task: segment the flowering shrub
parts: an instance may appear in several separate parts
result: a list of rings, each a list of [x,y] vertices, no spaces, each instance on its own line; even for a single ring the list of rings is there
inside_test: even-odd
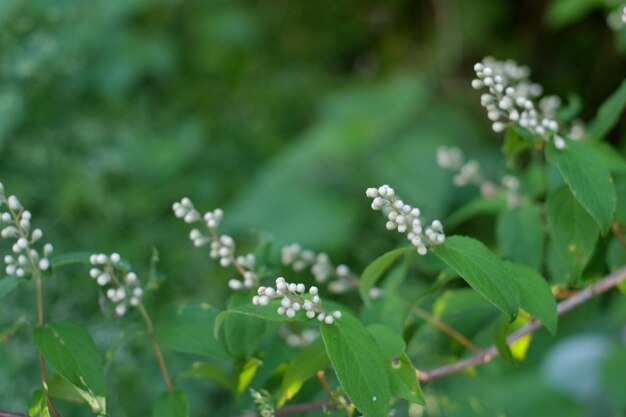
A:
[[[543,95],[541,86],[529,81],[529,68],[488,58],[475,65],[474,89],[487,91],[479,98],[496,133],[504,133],[504,154],[512,170],[491,181],[475,160],[466,161],[460,148],[442,146],[434,156],[442,169],[453,171],[456,187],[479,186],[480,196],[443,220],[423,221],[420,209],[400,199],[389,184],[364,190],[372,209],[383,213],[385,229],[403,234],[410,243],[378,256],[360,275],[344,263],[335,265],[325,253],[317,253],[294,243],[278,249],[280,261],[254,253],[238,254],[235,239],[219,230],[225,214],[220,208],[202,214],[187,197],[173,204],[174,215],[193,227],[188,236],[198,251],[209,245],[208,256],[236,275],[227,282],[232,293],[225,310],[204,304],[182,306],[172,322],[156,325],[143,301],[149,290],[119,253],[75,255],[72,261],[85,265],[84,275],[97,283],[101,308],[107,317],[118,321],[142,319],[166,388],[154,405],[154,416],[184,417],[190,413],[186,394],[171,376],[162,350],[204,355],[216,361],[191,365],[186,374],[206,374],[238,398],[248,391],[260,416],[285,415],[323,409],[355,411],[367,417],[384,417],[407,402],[421,406],[429,404],[420,384],[473,368],[499,355],[512,362],[524,358],[531,333],[543,327],[556,335],[559,317],[578,305],[626,281],[626,267],[603,262],[588,269],[593,256],[615,242],[626,243],[616,213],[624,197],[616,194],[614,176],[626,171],[626,160],[603,141],[626,105],[626,82],[613,93],[588,125],[563,119],[559,99]],[[42,244],[43,231],[31,227],[31,215],[13,194],[7,197],[0,186],[2,237],[10,241],[12,252],[4,257],[6,277],[0,280],[0,297],[5,297],[22,284],[32,281],[36,290],[38,323],[33,323],[33,339],[40,352],[40,388],[31,396],[29,416],[55,416],[58,397],[81,401],[99,416],[116,415],[107,408],[107,397],[115,395],[115,387],[106,387],[101,355],[89,332],[75,320],[44,319],[43,276],[62,279],[67,257],[52,255],[52,244]],[[462,334],[420,301],[430,296],[432,306],[445,301],[448,289],[461,288],[487,311],[479,326],[493,331],[492,343],[479,347],[471,334]],[[423,370],[420,357],[408,354],[407,347],[415,330],[414,315],[442,333],[462,350],[461,359]],[[459,233],[463,222],[486,211],[497,212],[497,234],[493,245]],[[413,265],[423,265],[434,278],[431,286],[404,298],[399,288]],[[551,184],[541,183],[534,190],[524,173],[532,168],[543,176],[552,171]],[[316,400],[294,405],[290,402],[306,388]],[[265,379],[254,377],[263,362],[275,364]],[[357,309],[346,306],[342,297],[360,297]],[[570,295],[557,305],[556,296],[564,292]],[[280,344],[263,343],[278,337]]]

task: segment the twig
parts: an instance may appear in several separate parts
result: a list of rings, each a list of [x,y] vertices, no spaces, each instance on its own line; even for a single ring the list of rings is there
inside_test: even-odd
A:
[[[23,414],[15,413],[0,411],[0,417],[28,417],[27,415]]]
[[[333,400],[333,396],[332,391],[325,377],[325,374],[323,370],[321,370],[316,373],[316,377],[317,377],[324,391],[329,399],[329,400]]]
[[[584,302],[614,287],[626,279],[626,265],[618,270],[580,291],[571,297],[561,302],[557,306],[557,315],[561,316]],[[468,368],[488,362],[494,357],[498,355],[498,351],[495,345],[493,345],[471,357],[437,368],[424,372],[416,370],[418,377],[422,383],[428,382],[435,379],[454,374]],[[543,326],[540,321],[534,319],[518,330],[507,337],[507,344],[511,344],[528,334],[533,332]]]
[[[147,312],[141,303],[138,306],[138,310],[139,310],[146,324],[148,331],[153,347],[154,352],[164,381],[168,391],[172,392],[174,391],[174,387],[171,381],[161,350],[160,345],[156,337],[154,326]]]
[[[480,353],[480,349],[456,330],[437,318],[433,316],[426,311],[418,307],[413,307],[411,311],[422,319],[436,327],[440,330],[445,333],[458,342],[462,345],[476,353]]]

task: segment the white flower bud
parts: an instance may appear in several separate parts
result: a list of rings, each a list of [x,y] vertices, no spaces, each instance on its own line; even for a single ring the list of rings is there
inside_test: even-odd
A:
[[[48,259],[46,258],[42,258],[39,262],[39,267],[42,271],[46,271],[50,267],[50,263]]]
[[[111,262],[115,264],[120,262],[121,260],[121,255],[120,257],[119,253],[112,253],[110,257]]]
[[[117,315],[121,317],[122,316],[125,314],[126,310],[126,306],[124,304],[120,304],[115,307],[115,311]]]

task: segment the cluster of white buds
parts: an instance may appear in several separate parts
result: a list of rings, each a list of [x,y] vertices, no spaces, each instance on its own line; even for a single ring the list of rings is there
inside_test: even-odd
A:
[[[477,78],[472,81],[472,87],[477,90],[486,88],[487,92],[481,95],[481,105],[486,108],[488,117],[492,122],[492,129],[498,133],[504,131],[508,125],[516,124],[534,133],[546,141],[552,141],[558,149],[563,149],[566,141],[558,134],[559,124],[556,120],[556,113],[560,105],[560,98],[553,96],[541,97],[543,88],[539,84],[533,83],[529,80],[530,70],[527,66],[520,66],[511,59],[503,62],[487,56],[481,63],[475,64],[474,68]]]
[[[302,249],[299,244],[294,243],[281,248],[281,261],[283,265],[290,266],[296,273],[310,267],[313,276],[318,283],[324,283],[331,279],[328,286],[329,291],[333,293],[343,293],[359,286],[359,280],[358,276],[351,272],[348,266],[343,263],[335,267],[326,253],[317,253],[308,249]]]
[[[2,224],[2,228],[0,236],[5,239],[16,240],[12,247],[12,254],[4,256],[5,265],[5,273],[10,276],[24,277],[39,271],[44,271],[50,269],[50,263],[49,258],[53,251],[53,247],[49,242],[43,245],[41,255],[34,245],[42,240],[43,234],[42,229],[36,228],[31,230],[31,212],[24,209],[18,198],[13,195],[6,197],[4,193],[4,186],[0,182],[0,206],[5,204],[7,211],[0,213],[0,224]]]
[[[319,331],[315,329],[310,328],[304,329],[297,333],[293,332],[288,326],[282,325],[279,330],[279,333],[289,346],[301,348],[306,346],[316,340],[319,336]]]
[[[236,247],[234,239],[230,236],[225,234],[219,235],[218,228],[224,215],[223,210],[218,208],[212,211],[208,211],[202,215],[194,206],[192,202],[189,198],[185,197],[179,202],[175,202],[172,207],[176,217],[183,219],[188,224],[199,222],[202,223],[206,231],[195,228],[191,230],[189,236],[195,247],[200,247],[210,242],[210,256],[214,259],[218,259],[222,267],[234,266],[241,276],[241,279],[237,278],[230,279],[228,284],[231,289],[236,290],[247,288],[251,288],[257,285],[259,279],[255,269],[255,258],[253,254],[248,254],[244,256],[236,256],[235,251]]]
[[[480,165],[476,160],[470,160],[466,162],[462,151],[457,147],[452,147],[440,146],[437,150],[437,162],[440,167],[457,173],[452,180],[456,186],[475,185],[480,188],[481,194],[484,198],[490,198],[498,192],[503,192],[506,196],[507,202],[509,207],[514,207],[518,205],[522,199],[519,193],[519,189],[520,183],[518,178],[511,175],[504,175],[501,180],[501,186],[484,178],[481,172]]]
[[[424,229],[421,222],[421,213],[419,209],[415,208],[396,197],[394,189],[387,185],[383,185],[377,188],[371,187],[366,190],[366,196],[373,200],[371,206],[373,210],[381,210],[388,220],[385,227],[389,230],[396,230],[401,233],[406,233],[408,239],[417,250],[420,255],[426,255],[429,246],[434,246],[442,244],[445,240],[445,236],[440,220],[434,220],[430,226]]]
[[[103,292],[107,299],[113,304],[114,308],[115,314],[120,317],[124,315],[129,307],[135,307],[140,305],[144,293],[137,276],[134,272],[129,271],[121,264],[121,256],[117,253],[113,253],[109,256],[102,254],[94,254],[90,256],[89,260],[92,267],[89,272],[90,277],[96,280],[97,284],[103,288]]]
[[[299,310],[303,310],[309,319],[317,318],[321,323],[332,324],[336,319],[340,319],[342,315],[340,311],[326,311],[322,309],[318,288],[312,285],[308,291],[308,296],[305,296],[306,290],[306,286],[302,283],[289,283],[282,277],[278,277],[275,282],[276,287],[266,287],[262,286],[258,288],[257,293],[252,300],[253,305],[266,306],[274,299],[280,299],[280,305],[277,309],[278,315],[284,315],[289,318],[294,318]]]

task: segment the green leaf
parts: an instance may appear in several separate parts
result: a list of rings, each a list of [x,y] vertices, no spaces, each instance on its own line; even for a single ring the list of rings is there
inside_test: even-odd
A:
[[[265,329],[265,323],[262,319],[252,316],[236,314],[232,314],[225,317],[221,326],[219,337],[229,353],[234,358],[241,359],[246,358],[253,354],[256,350],[260,339]]]
[[[598,227],[594,221],[581,206],[566,187],[562,187],[549,195],[547,201],[547,210],[548,224],[554,246],[562,264],[571,275],[574,280],[579,277],[583,269],[589,260],[594,248],[599,232]]]
[[[602,385],[602,390],[605,394],[610,402],[616,410],[626,410],[626,398],[623,389],[626,384],[626,347],[622,346],[618,346],[613,349],[601,360],[600,369],[600,381]],[[619,416],[619,413],[614,414]]]
[[[239,362],[236,366],[237,370],[236,373],[237,377],[236,390],[236,394],[241,394],[249,385],[252,381],[257,372],[258,368],[262,365],[262,361],[256,358],[252,357],[245,360]]]
[[[171,315],[158,325],[156,330],[158,339],[163,347],[177,351],[187,353],[206,355],[221,358],[229,358],[228,354],[222,345],[214,336],[214,323],[220,311],[206,303],[198,304],[184,305],[175,310]]]
[[[506,314],[511,321],[516,318],[520,304],[520,297],[516,286],[510,278],[503,262],[492,252],[480,242],[472,238],[460,236],[453,236],[446,239],[445,243],[435,248],[434,253],[444,262],[456,271],[472,288]]]
[[[613,237],[610,241],[607,248],[605,256],[606,256],[606,263],[610,271],[614,271],[620,268],[626,264],[626,248],[623,242],[618,239],[617,237]]]
[[[619,120],[621,114],[626,106],[626,78],[617,89],[604,102],[600,107],[597,114],[587,130],[587,137],[592,140],[602,140]]]
[[[607,168],[587,143],[570,140],[566,140],[566,148],[561,150],[555,148],[553,144],[546,145],[546,159],[557,166],[563,178],[569,187],[573,195],[598,224],[603,234],[608,231],[616,209],[616,192]]]
[[[599,7],[602,3],[598,0],[556,0],[549,3],[549,6],[545,15],[545,18],[550,27],[557,29],[569,25],[583,19],[595,9]]]
[[[492,334],[494,341],[494,343],[502,359],[506,362],[510,364],[514,363],[515,359],[507,343],[507,336],[509,331],[511,327],[511,323],[506,320],[502,316],[497,320],[496,320],[492,327]]]
[[[536,269],[541,268],[544,242],[544,237],[539,208],[535,205],[531,203],[523,203],[520,206],[503,211],[498,218],[497,227],[497,235],[498,243],[508,258],[514,261],[526,264]]]
[[[545,279],[535,270],[527,266],[509,262],[505,262],[510,275],[517,285],[520,295],[521,307],[528,312],[541,321],[549,332],[554,335],[556,334],[558,320],[556,302],[551,290]]]
[[[29,401],[29,409],[28,413],[29,417],[50,417],[50,413],[48,407],[46,399],[46,393],[41,389],[34,392]]]
[[[61,321],[34,328],[34,339],[45,359],[56,372],[79,390],[95,412],[104,413],[106,408],[105,391],[105,380],[101,357],[88,331],[78,324],[70,321]]]
[[[388,252],[380,256],[368,265],[361,275],[361,278],[359,284],[359,290],[361,297],[367,305],[370,300],[368,295],[369,291],[381,277],[388,268],[401,256],[405,254],[412,249],[408,248],[400,248]]]
[[[189,409],[187,397],[183,392],[179,390],[167,391],[161,394],[153,406],[152,417],[189,417]]]
[[[16,276],[6,276],[0,280],[0,300],[23,282],[26,281],[23,279]]]
[[[233,392],[235,391],[235,384],[230,374],[221,367],[215,364],[208,362],[195,362],[186,370],[180,374],[179,379],[201,379],[214,381],[218,383],[223,387]]]
[[[385,356],[390,377],[391,386],[391,394],[395,396],[421,405],[425,405],[425,399],[420,387],[415,368],[406,354],[404,340],[396,333],[386,326],[376,324],[367,326],[367,329],[374,338]]]
[[[322,339],[318,338],[299,352],[289,363],[283,378],[281,386],[281,392],[278,406],[280,407],[298,393],[305,382],[319,371],[324,369],[329,365],[329,360]]]
[[[340,384],[353,403],[364,416],[371,417],[386,417],[388,413],[390,396],[390,380],[386,362],[384,356],[375,340],[362,323],[349,313],[344,312],[342,318],[331,325],[322,324],[320,330],[327,352]]]

